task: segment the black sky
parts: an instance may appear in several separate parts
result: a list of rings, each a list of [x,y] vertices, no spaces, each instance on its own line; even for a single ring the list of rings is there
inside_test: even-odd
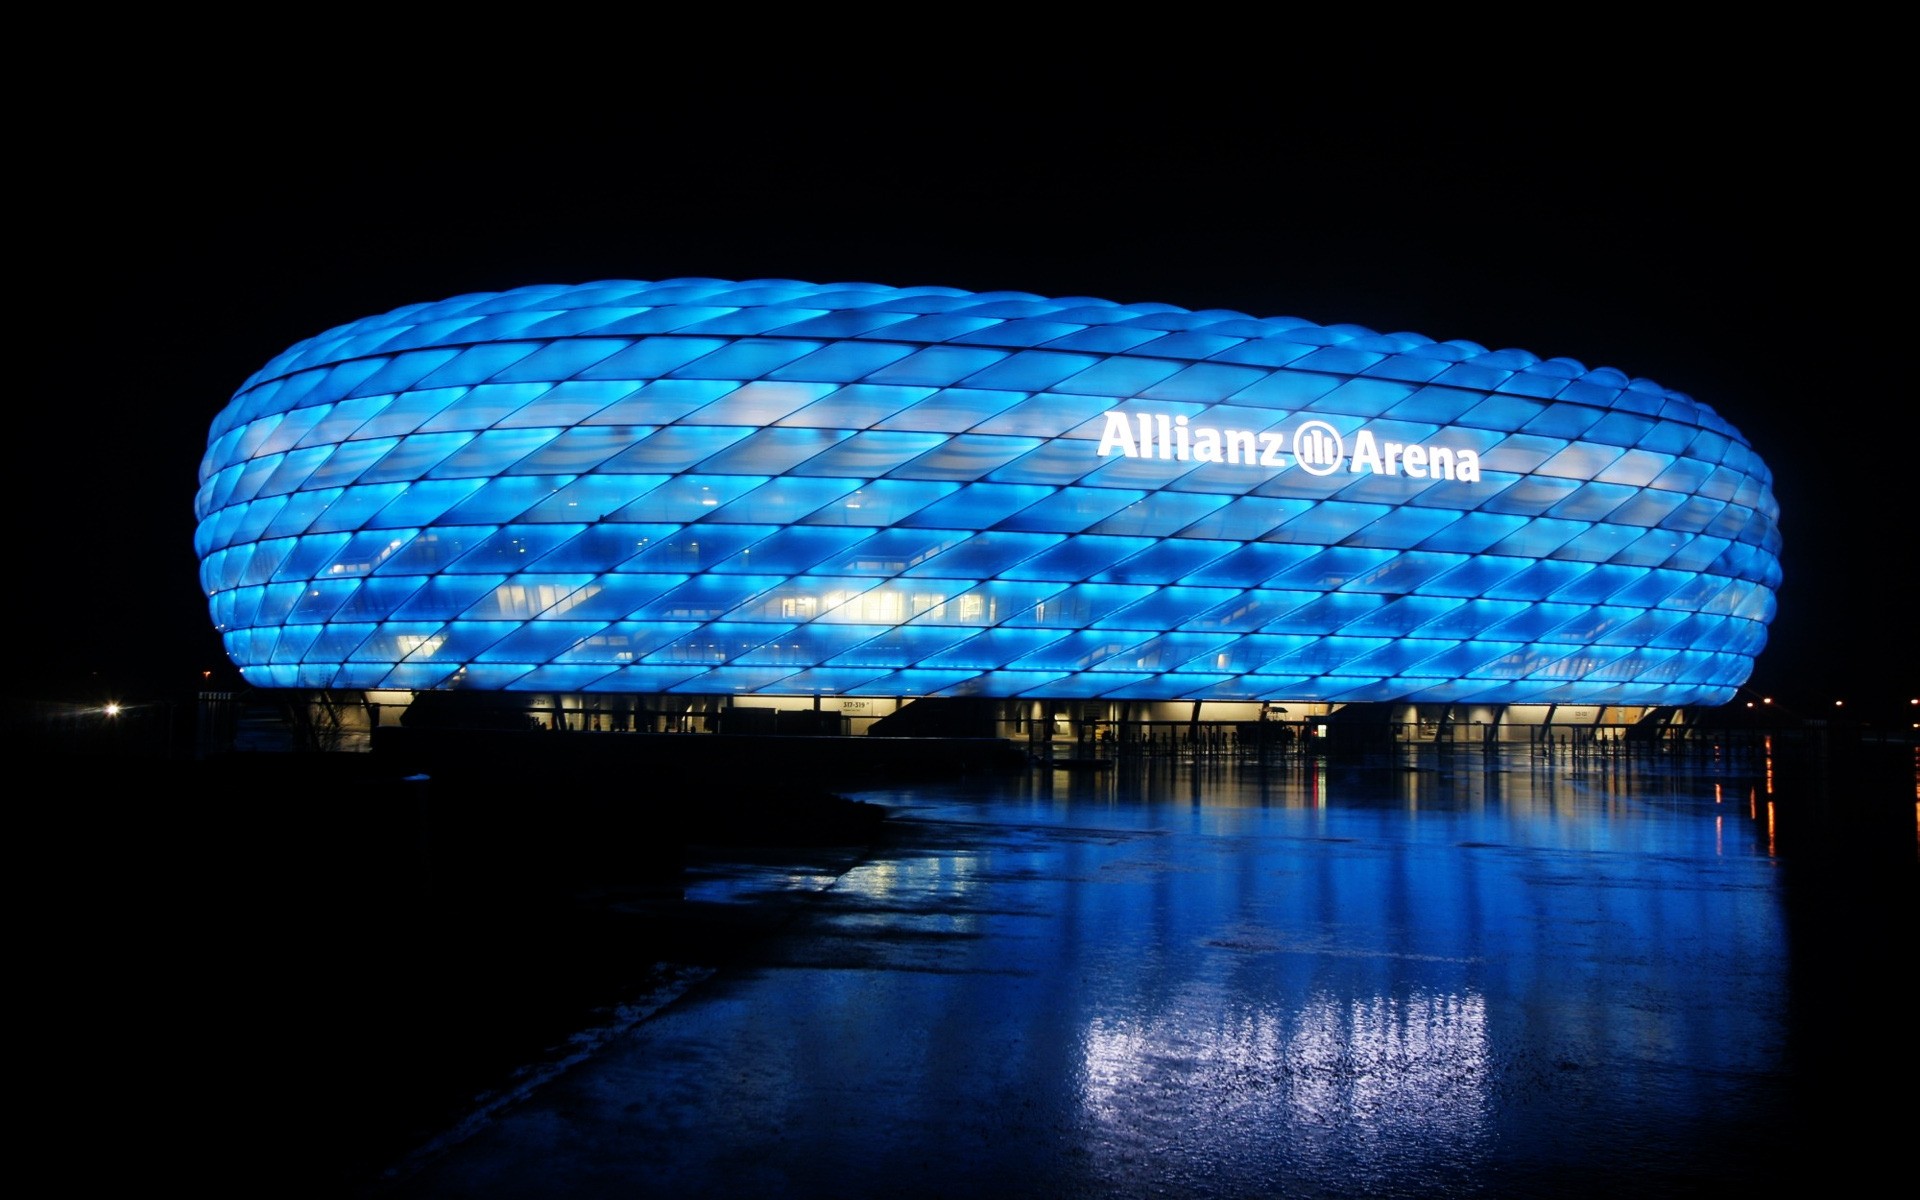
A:
[[[582,121],[562,96],[508,121],[489,108],[344,113],[313,104],[249,114],[243,102],[158,104],[83,143],[44,132],[20,152],[31,169],[27,327],[42,334],[13,349],[31,364],[14,511],[33,514],[15,560],[15,613],[30,618],[26,664],[14,687],[48,692],[183,687],[207,670],[232,683],[197,585],[192,506],[208,425],[250,373],[297,340],[405,304],[532,284],[694,276],[876,282],[1160,302],[1452,338],[1616,368],[1701,399],[1747,436],[1772,469],[1786,537],[1780,611],[1752,685],[1807,707],[1914,695],[1912,465],[1919,429],[1907,372],[1911,236],[1893,145],[1912,143],[1884,109],[1831,97],[1709,90],[1624,104],[1569,101],[1555,88],[1437,99],[1431,90],[1350,89],[1187,104],[1140,88],[1121,96],[1009,90],[1000,99],[931,101],[935,84],[876,98],[843,88],[738,87],[715,99],[633,103]]]

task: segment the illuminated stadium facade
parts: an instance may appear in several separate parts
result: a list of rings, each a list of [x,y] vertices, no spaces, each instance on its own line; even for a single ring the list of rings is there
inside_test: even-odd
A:
[[[681,279],[534,287],[419,304],[342,326],[292,347],[249,378],[214,422],[201,469],[196,546],[213,619],[244,678],[256,688],[354,690],[397,698],[442,689],[541,695],[584,712],[617,695],[653,712],[781,697],[863,713],[923,696],[1122,705],[1307,706],[1689,706],[1729,701],[1764,645],[1780,576],[1777,511],[1768,470],[1740,434],[1702,403],[1619,371],[1460,342],[1231,312],[929,287]]]

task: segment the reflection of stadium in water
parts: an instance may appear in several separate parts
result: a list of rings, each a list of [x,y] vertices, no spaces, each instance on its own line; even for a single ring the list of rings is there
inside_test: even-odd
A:
[[[1601,1180],[1640,1195],[1679,1195],[1760,1178],[1805,1138],[1799,1105],[1812,1091],[1796,1015],[1822,1003],[1794,981],[1785,881],[1763,816],[1764,768],[1718,769],[1648,756],[1604,770],[1577,754],[1469,756],[1457,772],[1432,747],[1371,769],[1158,759],[858,793],[893,812],[883,842],[839,872],[758,863],[730,888],[696,879],[688,898],[736,902],[772,878],[810,895],[751,964],[694,989],[436,1165],[423,1195],[508,1194],[518,1172],[555,1169],[554,1121],[600,1152],[591,1178],[672,1179],[676,1188],[783,1187],[796,1194],[861,1194],[931,1178],[948,1190],[1010,1194],[1239,1196],[1291,1191],[1319,1195],[1545,1194]]]

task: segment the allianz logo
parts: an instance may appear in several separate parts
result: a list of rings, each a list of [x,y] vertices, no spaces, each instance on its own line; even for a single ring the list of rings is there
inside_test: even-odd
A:
[[[1440,442],[1414,443],[1385,440],[1364,428],[1354,433],[1350,449],[1339,432],[1325,420],[1311,419],[1302,422],[1290,432],[1227,429],[1189,423],[1189,417],[1110,411],[1104,414],[1104,430],[1096,451],[1100,457],[1119,456],[1188,462],[1287,468],[1288,452],[1307,473],[1322,477],[1339,471],[1474,482],[1481,480],[1480,457],[1476,450]]]

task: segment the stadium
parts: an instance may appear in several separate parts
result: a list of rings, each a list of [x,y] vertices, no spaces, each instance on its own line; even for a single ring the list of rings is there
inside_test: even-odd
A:
[[[1551,723],[1627,727],[1731,700],[1765,644],[1780,581],[1778,515],[1769,472],[1742,435],[1704,403],[1617,369],[1405,333],[1159,304],[875,284],[689,278],[525,287],[413,305],[337,327],[291,347],[247,378],[211,426],[196,501],[199,576],[227,652],[251,687],[308,696],[336,719],[377,725],[434,696],[483,695],[545,729],[879,732],[923,698],[988,706],[995,731],[1021,736],[1166,723],[1309,722],[1363,707],[1414,729],[1478,726],[1497,738]]]

